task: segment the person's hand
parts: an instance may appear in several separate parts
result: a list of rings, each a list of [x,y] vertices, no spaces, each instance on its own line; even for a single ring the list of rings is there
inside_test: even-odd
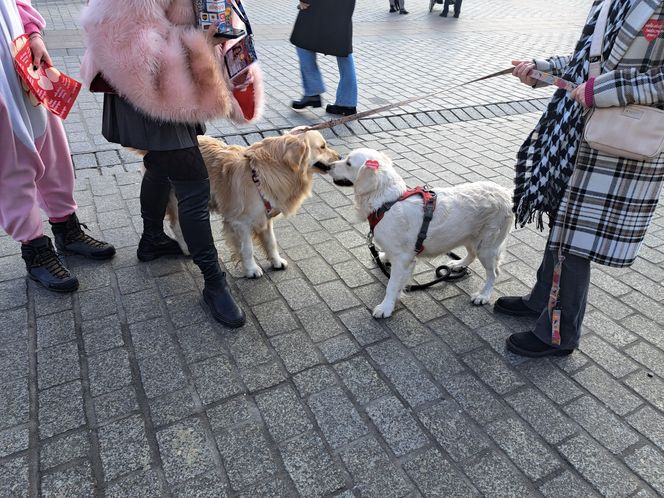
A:
[[[581,104],[584,109],[587,109],[588,107],[585,97],[586,82],[575,88],[571,93],[571,97],[580,104]]]
[[[535,68],[535,64],[531,61],[517,60],[513,60],[511,65],[515,66],[512,74],[520,79],[521,82],[529,86],[534,86],[538,81],[527,75]]]
[[[44,42],[40,34],[33,34],[30,38],[30,46],[32,53],[33,61],[33,65],[37,68],[44,64],[48,65],[52,65],[52,61],[49,55]]]
[[[298,7],[299,10],[305,10],[309,8],[310,4],[300,1]]]
[[[211,25],[208,29],[206,33],[206,38],[209,44],[213,46],[216,46],[220,44],[224,43],[229,40],[222,37],[216,37],[215,35],[218,31],[218,27],[221,22],[217,21]]]

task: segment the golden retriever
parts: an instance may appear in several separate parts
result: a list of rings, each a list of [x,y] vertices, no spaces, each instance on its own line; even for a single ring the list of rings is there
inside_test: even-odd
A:
[[[328,146],[323,136],[318,131],[309,131],[295,135],[291,134],[266,138],[248,147],[229,145],[209,136],[198,136],[198,142],[209,174],[211,191],[209,209],[222,215],[225,239],[235,260],[241,260],[246,278],[259,278],[264,272],[254,259],[253,239],[261,245],[273,268],[285,270],[287,263],[279,254],[272,223],[273,218],[278,215],[289,216],[295,213],[311,194],[314,172],[326,173],[332,163],[340,158],[339,154]],[[177,240],[184,252],[189,253],[179,225],[176,197],[172,192],[166,214]],[[256,173],[264,197],[271,207],[269,214],[257,185],[252,178],[252,168]]]

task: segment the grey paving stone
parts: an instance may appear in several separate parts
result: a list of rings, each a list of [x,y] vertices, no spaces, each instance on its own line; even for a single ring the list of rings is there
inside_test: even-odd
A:
[[[405,346],[412,348],[429,341],[433,339],[434,335],[424,326],[410,313],[406,311],[399,311],[393,315],[391,319],[386,321],[388,327]]]
[[[176,328],[181,328],[208,321],[208,316],[202,306],[202,299],[200,293],[196,292],[194,293],[184,294],[177,296],[172,296],[165,299],[166,306],[171,320]],[[154,315],[159,316],[155,312]]]
[[[389,336],[384,328],[372,316],[369,310],[361,308],[356,309],[341,313],[338,315],[341,320],[361,346],[366,346]]]
[[[296,373],[311,367],[320,363],[318,352],[308,336],[302,331],[297,331],[288,333],[272,338],[271,342],[284,364],[289,373]]]
[[[639,487],[639,480],[625,468],[605,450],[585,435],[581,434],[567,441],[559,446],[559,451],[583,476],[605,496],[624,496],[633,493]]]
[[[146,290],[127,295],[122,295],[122,301],[127,317],[128,323],[134,323],[162,316],[161,299],[157,292],[153,289]]]
[[[79,291],[78,295],[80,303],[82,319],[85,321],[98,319],[116,313],[117,311],[115,299],[112,289],[109,286],[104,288],[87,291]]]
[[[41,483],[41,491],[43,496],[93,496],[93,492],[95,487],[91,469],[89,463],[86,461],[75,466],[56,471],[56,472],[42,476]]]
[[[411,407],[416,407],[422,404],[432,401],[441,397],[441,393],[437,386],[427,377],[404,347],[391,340],[366,348],[372,358]]]
[[[551,444],[555,444],[578,432],[579,428],[570,418],[560,412],[558,408],[538,391],[530,388],[523,391],[507,396],[505,399],[520,416],[533,427],[538,434]]]
[[[268,336],[272,336],[297,329],[298,325],[296,321],[286,305],[282,300],[276,300],[271,302],[262,304],[254,307],[252,309],[262,329]]]
[[[523,378],[515,372],[493,352],[487,349],[480,349],[472,352],[464,356],[463,360],[481,379],[498,393],[502,395],[508,392],[521,387],[524,385]]]
[[[637,434],[594,399],[588,396],[585,396],[574,401],[564,408],[565,412],[572,417],[598,441],[607,449],[616,454],[620,454],[630,446],[639,442],[639,438]]]
[[[304,280],[300,278],[296,278],[277,285],[278,290],[286,300],[291,309],[296,310],[310,306],[320,302],[320,300],[309,284]]]
[[[477,488],[483,493],[488,496],[531,496],[535,494],[531,489],[530,484],[526,478],[516,469],[499,453],[493,451],[481,457],[482,458],[465,466],[465,471]]]
[[[222,455],[230,483],[232,488],[239,489],[251,485],[276,473],[277,467],[269,448],[268,442],[262,432],[261,426],[254,423],[248,423],[238,427],[216,434],[217,444]]]
[[[643,478],[651,486],[660,494],[664,494],[664,454],[657,450],[651,446],[645,446],[638,449],[633,453],[625,457],[625,461],[629,467]]]
[[[81,327],[86,355],[90,355],[116,348],[124,345],[120,323],[120,321],[117,315],[111,315],[104,318],[83,323]]]
[[[3,458],[14,453],[28,449],[29,431],[27,426],[23,425],[0,431],[0,458]]]
[[[116,417],[130,414],[139,409],[134,388],[133,386],[126,386],[118,390],[100,396],[93,399],[97,421],[101,423]]]
[[[580,396],[583,392],[576,383],[547,361],[531,361],[518,366],[517,369],[528,378],[542,391],[550,398],[557,403],[562,404]]]
[[[640,342],[634,346],[627,349],[626,352],[633,358],[643,365],[644,365],[651,371],[661,377],[664,377],[664,352],[644,342]]]
[[[505,414],[505,408],[483,385],[470,374],[460,374],[446,379],[442,382],[444,386],[469,415],[481,424],[485,424]]]
[[[325,438],[333,448],[338,448],[351,442],[361,437],[367,433],[368,429],[351,402],[339,387],[333,387],[312,395],[308,398],[308,403]]]
[[[316,286],[317,291],[323,300],[332,311],[337,312],[348,309],[361,304],[359,300],[355,296],[352,291],[345,286],[342,282],[336,281]]]
[[[316,285],[334,280],[337,278],[337,273],[319,256],[317,256],[306,260],[298,261],[298,266],[313,285]]]
[[[37,355],[37,362],[38,384],[40,389],[44,389],[80,378],[79,357],[77,345],[75,342],[70,342],[39,351]]]
[[[273,477],[254,485],[245,488],[237,494],[238,498],[268,498],[292,496],[296,496],[296,491],[291,481],[284,477]]]
[[[434,496],[475,497],[480,496],[477,490],[462,473],[458,470],[435,449],[429,449],[424,453],[410,460],[403,465],[405,471],[425,496]]]
[[[125,419],[122,419],[99,428],[98,432],[100,449],[100,455],[106,479],[112,480],[122,475],[138,469],[146,469],[150,463],[151,457],[143,422],[141,415],[136,415]]]
[[[416,347],[412,351],[417,358],[439,383],[444,378],[461,372],[465,369],[450,349],[443,343],[439,340],[435,340]]]
[[[97,396],[109,392],[116,390],[132,383],[131,373],[127,351],[123,348],[117,348],[92,356],[88,360],[90,383],[90,389],[93,396]]]
[[[464,414],[460,406],[452,400],[444,400],[421,412],[417,415],[424,425],[432,434],[445,451],[456,461],[461,461],[478,454],[489,446],[488,439],[483,434]]]
[[[641,400],[612,378],[597,367],[592,366],[574,375],[574,379],[576,380],[592,393],[612,410],[619,415],[623,416],[629,412],[637,408],[642,404]]]
[[[0,480],[0,494],[3,496],[27,497],[29,488],[28,467],[28,461],[27,457],[21,457],[3,461],[0,465],[0,476],[3,476]]]
[[[71,341],[76,340],[73,315],[72,311],[69,310],[38,318],[36,322],[37,334],[37,346],[40,350]],[[0,296],[2,291],[0,288]]]
[[[327,388],[335,385],[337,381],[333,371],[328,365],[320,365],[299,373],[293,376],[293,381],[301,397],[307,397],[312,394],[325,390]]]
[[[538,480],[561,468],[562,464],[554,452],[541,442],[537,436],[523,423],[514,419],[507,419],[494,422],[486,428],[487,433],[518,467],[522,471],[532,480]]]
[[[282,385],[274,389],[260,394],[256,396],[256,401],[270,433],[277,442],[296,436],[313,428],[312,424],[308,417],[307,413],[294,390],[289,385]]]
[[[664,382],[653,375],[647,372],[640,371],[626,378],[625,383],[635,391],[646,399],[655,407],[664,412]]]
[[[362,496],[387,498],[404,496],[412,490],[412,486],[398,469],[391,464],[387,456],[374,438],[369,437],[341,452],[341,457],[346,467],[351,474]]]
[[[242,333],[228,338],[227,342],[231,355],[240,369],[245,369],[271,361],[275,359],[258,332],[254,328],[245,327]]]
[[[168,350],[163,353],[151,356],[141,360],[139,364],[143,386],[147,396],[150,398],[180,389],[183,389],[186,385],[186,379],[181,365],[177,356],[173,350]]]
[[[228,359],[222,356],[218,356],[192,365],[191,369],[195,385],[203,404],[209,404],[215,401],[227,398],[244,391],[235,370]]]
[[[184,390],[170,393],[149,400],[150,411],[152,420],[155,427],[160,427],[191,416],[196,410],[195,404],[191,395],[188,391]]]
[[[345,485],[343,474],[339,467],[332,459],[326,450],[319,436],[314,433],[305,433],[281,444],[279,450],[284,461],[284,465],[301,496],[320,496],[335,492]]]
[[[582,351],[611,374],[616,377],[622,377],[639,369],[637,364],[598,337],[590,335],[581,338],[580,350]]]
[[[482,346],[483,344],[479,338],[474,334],[464,325],[453,317],[444,317],[428,325],[455,353],[459,354],[467,352]]]
[[[326,360],[330,363],[335,363],[339,361],[352,356],[361,350],[360,348],[354,340],[349,334],[345,333],[329,339],[319,344],[318,346]]]
[[[356,261],[350,260],[335,265],[334,269],[346,285],[352,288],[358,287],[362,285],[366,285],[375,282],[375,280],[369,273],[365,271],[362,265]]]
[[[67,462],[71,460],[83,457],[87,455],[89,450],[89,443],[88,434],[84,431],[78,431],[76,432],[70,432],[60,436],[52,438],[41,443],[40,454],[40,465],[42,469],[48,469]]]
[[[85,424],[82,402],[82,387],[79,380],[70,383],[50,388],[39,393],[39,434],[42,439],[58,434]]]
[[[664,416],[649,406],[647,406],[626,418],[629,423],[633,427],[643,435],[657,445],[660,449],[664,450]]]
[[[315,343],[320,342],[339,335],[344,331],[343,327],[338,323],[334,316],[323,303],[305,308],[297,311],[297,315],[303,327]]]
[[[366,408],[367,413],[377,428],[396,456],[400,457],[425,446],[430,442],[426,436],[419,427],[411,414],[401,403],[396,397],[387,397],[376,401]]]
[[[283,368],[278,360],[240,370],[240,376],[242,381],[250,392],[254,392],[272,387],[281,383],[287,379],[286,373],[284,373]]]
[[[366,359],[360,356],[337,364],[334,368],[346,386],[351,392],[359,404],[364,405],[376,399],[390,394],[389,388],[380,378],[377,372],[369,363]]]
[[[0,283],[0,309],[9,309],[24,306],[27,304],[27,288],[25,280],[21,279],[11,280]]]
[[[206,498],[227,497],[231,496],[227,486],[214,471],[209,474],[199,476],[188,482],[186,482],[173,489],[173,496],[179,498]]]
[[[164,495],[164,490],[163,490],[157,474],[154,470],[146,470],[119,479],[109,486],[106,490],[106,496],[110,498],[158,498]]]
[[[136,356],[139,360],[159,353],[171,351],[174,345],[174,342],[169,332],[169,327],[167,321],[163,318],[158,318],[131,324],[129,328]],[[203,328],[198,326],[197,330]],[[204,351],[209,350],[206,347]]]
[[[278,294],[273,283],[270,280],[262,278],[263,279],[240,279],[236,280],[236,284],[242,296],[251,306],[271,301],[278,298]]]
[[[180,422],[168,428],[157,432],[156,436],[159,446],[165,476],[171,486],[175,485],[211,470],[214,466],[209,444],[205,436],[200,421],[196,418],[191,418]]]
[[[581,496],[586,497],[595,497],[599,496],[588,484],[588,483],[567,469],[565,472],[540,486],[541,493],[548,498],[576,498]]]
[[[257,408],[246,394],[239,396],[207,410],[208,417],[212,428],[215,433],[220,432],[230,427],[250,421],[255,421],[259,420],[260,415]]]
[[[473,306],[468,296],[465,295],[445,300],[442,304],[450,313],[467,326],[472,329],[476,329],[495,322],[495,318],[483,307]]]

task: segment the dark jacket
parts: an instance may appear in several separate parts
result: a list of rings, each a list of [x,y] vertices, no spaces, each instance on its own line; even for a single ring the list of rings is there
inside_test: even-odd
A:
[[[299,12],[290,40],[295,46],[324,54],[345,57],[352,53],[352,17],[355,6],[355,0],[305,0],[310,6],[306,9]]]

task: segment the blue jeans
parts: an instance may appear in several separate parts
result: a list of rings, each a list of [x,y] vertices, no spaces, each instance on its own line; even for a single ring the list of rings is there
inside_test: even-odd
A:
[[[335,104],[340,106],[357,107],[357,82],[354,62],[352,54],[346,57],[337,57],[337,61],[340,77],[339,85],[338,85]],[[320,70],[317,64],[317,53],[297,47],[296,48],[299,59],[304,92],[304,96],[309,96],[320,95],[325,92],[325,87]]]

